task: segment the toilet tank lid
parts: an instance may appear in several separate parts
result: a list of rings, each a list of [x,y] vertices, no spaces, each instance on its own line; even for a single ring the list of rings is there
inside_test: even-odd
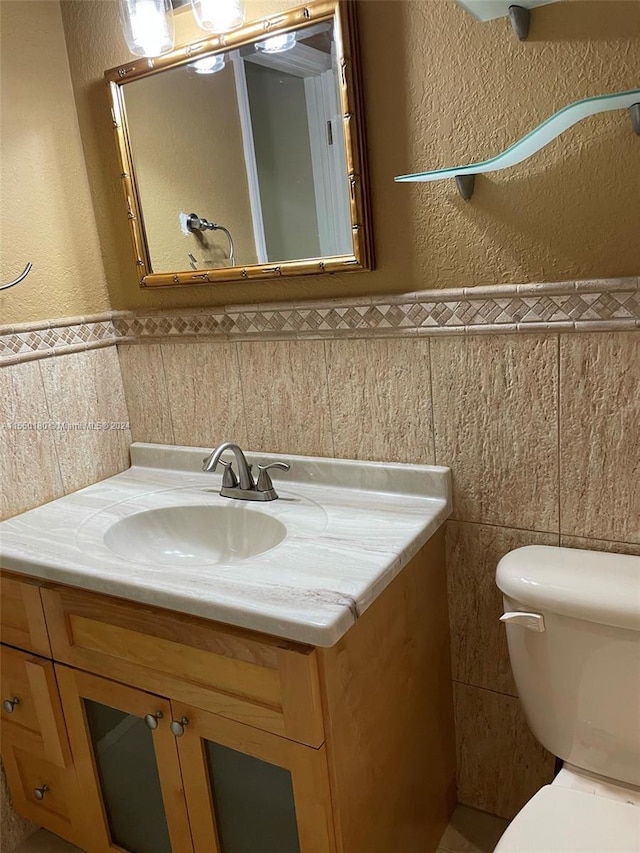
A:
[[[640,631],[640,557],[585,550],[533,545],[519,548],[505,555],[499,562],[496,574],[497,585],[505,595],[536,611],[546,611],[607,625]]]

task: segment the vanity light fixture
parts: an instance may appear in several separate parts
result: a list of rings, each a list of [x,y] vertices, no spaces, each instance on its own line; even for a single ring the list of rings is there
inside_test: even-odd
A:
[[[122,26],[126,42],[132,54],[145,57],[156,57],[172,51],[174,47],[174,29],[173,14],[170,0],[119,0]]]
[[[205,57],[189,64],[187,68],[198,74],[213,74],[223,69],[225,65],[225,60],[223,54],[218,54],[206,57]]]
[[[270,54],[285,52],[296,46],[296,38],[295,33],[287,33],[273,36],[261,42],[256,42],[255,49]]]
[[[207,31],[217,33],[225,33],[240,27],[244,22],[244,0],[191,0],[191,6],[196,21],[201,28]]]

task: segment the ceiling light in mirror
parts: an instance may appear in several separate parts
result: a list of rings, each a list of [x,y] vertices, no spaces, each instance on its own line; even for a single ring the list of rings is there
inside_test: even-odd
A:
[[[277,35],[256,43],[256,50],[260,50],[266,53],[280,53],[292,49],[296,43],[296,38],[295,33],[286,33],[281,35]]]
[[[174,23],[170,0],[120,0],[120,10],[123,30],[126,42],[131,53],[138,56],[155,57],[170,52],[174,47]]]
[[[225,65],[224,55],[219,54],[202,58],[188,65],[188,68],[195,73],[200,74],[213,74],[223,69]]]
[[[190,0],[194,16],[199,26],[206,31],[217,33],[224,33],[240,27],[244,22],[244,0]]]

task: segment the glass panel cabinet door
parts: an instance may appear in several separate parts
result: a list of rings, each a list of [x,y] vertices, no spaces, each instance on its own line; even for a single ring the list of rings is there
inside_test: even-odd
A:
[[[334,853],[335,847],[325,747],[315,749],[198,709],[172,702],[173,717],[196,853]]]
[[[192,853],[193,849],[181,782],[181,776],[175,738],[170,729],[171,715],[169,702],[165,699],[60,665],[55,665],[80,786],[95,834],[93,851],[123,850],[129,853]]]

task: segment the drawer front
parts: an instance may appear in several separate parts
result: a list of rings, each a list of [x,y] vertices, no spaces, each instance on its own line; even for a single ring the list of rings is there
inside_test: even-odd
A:
[[[43,588],[42,596],[55,659],[87,671],[173,698],[214,713],[313,746],[318,746],[324,741],[316,651],[312,648],[241,631],[208,621],[85,592],[60,588]]]
[[[3,645],[0,648],[0,700],[2,704],[0,711],[0,730],[3,753],[6,746],[17,746],[36,756],[41,756],[58,767],[68,767],[71,763],[71,756],[52,662]]]
[[[4,574],[0,578],[0,635],[2,642],[47,657],[52,657],[40,594],[40,587],[35,584],[22,581]]]
[[[3,761],[13,806],[19,814],[38,825],[44,827],[84,849],[92,849],[86,845],[87,839],[75,774],[73,767],[62,768],[39,757],[14,746],[5,749],[3,744]]]

